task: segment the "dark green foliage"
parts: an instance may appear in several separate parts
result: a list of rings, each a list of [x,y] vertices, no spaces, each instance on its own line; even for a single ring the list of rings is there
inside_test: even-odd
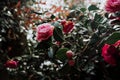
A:
[[[116,41],[120,39],[119,26],[115,29],[115,24],[119,23],[119,20],[112,21],[112,25],[108,24],[109,20],[108,19],[109,14],[105,13],[104,15],[99,13],[101,10],[96,6],[98,5],[91,5],[87,8],[81,7],[77,7],[71,8],[70,13],[66,18],[66,20],[70,20],[75,22],[75,25],[73,31],[67,34],[63,34],[63,27],[58,20],[51,23],[54,27],[53,36],[46,40],[39,42],[38,42],[34,39],[36,33],[33,32],[33,43],[31,40],[27,40],[27,35],[26,31],[30,30],[24,26],[21,22],[22,20],[24,23],[24,18],[16,14],[15,8],[16,5],[20,0],[1,0],[0,5],[0,13],[1,11],[0,18],[0,80],[119,80],[120,73],[119,66],[117,67],[113,67],[105,62],[103,59],[101,55],[101,50],[102,46],[106,43],[112,44],[116,42]],[[7,60],[13,60],[18,61],[18,65],[16,69],[11,69],[6,67],[5,64]],[[68,59],[65,53],[69,50],[73,51],[74,55],[72,59]],[[36,23],[50,22],[50,21],[55,19],[56,17],[53,13],[48,20],[46,20],[39,22],[39,21]],[[21,0],[21,3],[20,10],[24,6],[26,6],[28,0]],[[68,62],[70,61],[68,60],[74,60],[75,62],[74,66],[70,66]],[[37,15],[42,15],[45,13],[34,12],[36,11],[31,11],[30,13],[39,14]],[[119,16],[118,12],[115,16]],[[34,3],[34,0],[30,0],[33,1]]]
[[[90,5],[88,8],[89,11],[98,10],[100,9],[95,5]]]
[[[56,52],[56,56],[60,61],[65,62],[67,59],[66,52],[70,49],[66,48],[61,48]]]
[[[106,43],[110,44],[114,44],[116,41],[120,40],[120,32],[116,32],[112,33],[106,40]]]
[[[62,25],[61,27],[60,23],[56,22],[51,25],[55,26],[53,34],[53,36],[56,41],[63,42],[64,40],[64,36],[62,30]]]

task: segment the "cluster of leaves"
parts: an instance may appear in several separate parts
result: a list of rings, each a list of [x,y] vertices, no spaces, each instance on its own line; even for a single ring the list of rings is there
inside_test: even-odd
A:
[[[34,2],[34,0],[27,0],[29,1],[23,0],[1,0],[0,13],[1,11],[0,18],[0,57],[1,55],[0,64],[0,80],[33,80],[38,79],[40,76],[40,79],[42,79],[46,78],[46,76],[44,77],[37,74],[37,76],[36,73],[38,73],[39,72],[39,68],[41,64],[42,63],[46,61],[43,56],[47,57],[47,56],[43,54],[39,54],[40,55],[35,56],[36,52],[37,54],[40,52],[32,48],[33,45],[27,39],[27,35],[26,31],[31,24],[32,24],[32,28],[34,28],[34,24],[36,20],[36,24],[37,23],[41,21],[42,22],[40,17],[45,13],[43,12],[44,13],[35,12],[33,8],[32,10],[29,6],[31,5],[29,4],[31,1]],[[14,60],[19,62],[18,67],[19,68],[13,69],[7,68],[5,65],[8,60]],[[47,73],[47,72],[43,70],[43,68],[40,69],[40,73]],[[58,7],[55,11],[59,10],[59,8]],[[43,42],[46,44],[48,43]],[[38,71],[37,72],[35,71],[38,70]],[[45,22],[47,21],[42,21]],[[40,4],[42,4],[41,2]],[[48,48],[47,46],[46,48]],[[45,67],[44,65],[43,67]],[[37,69],[35,70],[33,69]]]
[[[108,18],[109,14],[107,13],[103,13],[105,12],[101,10],[95,5],[91,5],[87,8],[82,7],[78,7],[76,8],[70,11],[72,12],[68,15],[66,20],[71,20],[75,22],[75,28],[71,33],[66,35],[62,33],[61,24],[60,26],[59,21],[53,22],[52,25],[56,26],[53,34],[55,41],[58,41],[61,43],[59,46],[53,44],[54,40],[49,39],[49,40],[44,42],[38,43],[37,48],[39,50],[47,54],[44,55],[47,55],[46,60],[44,57],[44,60],[52,61],[50,62],[54,65],[57,65],[57,70],[55,67],[52,71],[50,70],[49,69],[50,73],[49,76],[47,72],[47,74],[44,74],[48,76],[52,79],[64,79],[62,80],[69,79],[73,79],[80,80],[78,79],[86,80],[90,79],[91,80],[103,80],[116,79],[120,76],[115,74],[116,75],[111,76],[111,70],[110,72],[111,66],[107,64],[106,64],[101,56],[101,50],[102,46],[106,43],[111,44],[115,43],[119,38],[120,33],[118,32],[119,30],[119,26],[116,27],[115,22],[114,24],[110,24],[109,17]],[[66,51],[68,50],[72,50],[75,54],[76,55],[72,58],[75,60],[75,65],[71,67],[68,63],[68,59],[66,56]],[[115,69],[114,70],[115,73],[120,73],[115,71],[119,68]],[[54,75],[53,77],[51,76],[50,75],[50,74]],[[47,45],[45,46],[43,48],[43,45]],[[51,73],[53,71],[56,73]],[[54,74],[57,73],[58,75]],[[62,67],[61,65],[62,63]]]
[[[108,69],[111,67],[107,67],[106,63],[103,60],[101,56],[101,49],[104,43],[108,43],[111,44],[118,40],[119,40],[119,33],[115,31],[119,29],[117,28],[115,28],[109,24],[108,14],[106,13],[102,13],[102,9],[101,11],[96,5],[92,5],[87,8],[87,9],[83,7],[78,7],[70,11],[71,13],[67,16],[66,20],[71,20],[75,22],[75,29],[70,33],[65,35],[62,31],[62,26],[59,22],[59,21],[52,22],[52,26],[53,24],[55,28],[53,34],[53,36],[55,38],[51,38],[47,40],[37,43],[35,47],[34,46],[35,55],[40,57],[38,58],[41,60],[43,60],[43,62],[38,62],[41,63],[36,65],[39,66],[39,71],[37,66],[37,68],[34,69],[39,72],[44,72],[40,75],[42,76],[46,76],[49,79],[64,79],[62,80],[69,79],[73,79],[80,80],[78,79],[87,80],[87,79],[94,80],[100,80],[104,79],[104,80],[108,79],[109,80],[111,78]],[[75,60],[75,64],[74,66],[70,66],[68,63],[69,60],[68,59],[66,55],[66,53],[68,50],[72,50],[75,54],[73,58],[74,62]],[[50,65],[45,64],[44,60],[45,61],[46,61],[50,63]],[[61,44],[55,44],[55,41],[59,42]],[[44,66],[43,65],[47,67],[40,67],[40,66]]]
[[[25,53],[26,53],[27,47],[26,33],[25,32],[22,28],[20,24],[20,20],[19,15],[18,16],[16,11],[19,11],[17,10],[19,6],[20,8],[20,1],[14,0],[1,0],[0,13],[1,13],[0,16],[0,57],[1,55],[0,64],[0,79],[3,80],[8,80],[9,78],[9,74],[6,69],[4,65],[8,59],[9,60],[11,58],[16,57],[14,56],[19,56]],[[23,0],[22,0],[23,2],[25,1]]]
[[[42,17],[41,16],[48,12],[39,13],[30,8],[26,7],[22,7],[27,4],[27,1],[23,0],[2,0],[0,4],[1,4],[0,9],[1,14],[0,15],[0,57],[1,55],[0,62],[0,80],[57,80],[59,79],[66,80],[113,80],[113,79],[117,80],[118,75],[109,76],[112,74],[111,67],[106,63],[104,61],[101,56],[101,49],[104,43],[108,43],[111,44],[119,40],[119,26],[117,26],[113,24],[109,24],[108,14],[98,8],[97,5],[90,5],[88,8],[80,7],[71,8],[70,12],[65,18],[66,20],[70,20],[74,22],[75,22],[75,28],[71,33],[65,34],[62,31],[62,26],[59,21],[54,21],[58,19],[56,18],[61,18],[62,15],[58,16],[52,15],[48,18],[44,20],[40,18]],[[31,41],[26,39],[27,38],[25,30],[28,29],[31,23],[33,29],[39,22],[44,23],[51,22],[54,27],[53,37],[52,37],[47,40],[40,42],[36,42],[35,40],[35,43]],[[4,65],[8,59],[12,59],[18,61],[18,65],[16,69],[6,68]],[[68,62],[69,61],[67,57],[66,52],[71,49],[74,53],[73,59],[75,62],[74,66],[70,66]],[[60,7],[52,6],[56,9],[55,10],[54,12],[58,12],[62,11]],[[118,71],[114,68],[114,72]],[[56,44],[57,41],[60,44]],[[33,36],[33,40],[34,38],[36,36]],[[35,4],[39,4],[38,2]]]

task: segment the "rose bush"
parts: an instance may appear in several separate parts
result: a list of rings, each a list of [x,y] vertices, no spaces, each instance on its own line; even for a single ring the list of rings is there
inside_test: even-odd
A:
[[[104,60],[110,64],[115,66],[116,64],[117,61],[118,63],[119,51],[119,47],[120,43],[118,42],[120,42],[119,38],[118,41],[113,44],[109,45],[110,44],[105,44],[102,49],[102,55],[104,58]],[[120,5],[119,7],[120,1],[118,0],[107,0],[106,2],[105,9],[109,14],[111,16],[107,17],[111,20],[111,24],[113,25],[114,28],[114,26],[119,24],[119,22],[120,18],[118,14],[119,14],[120,8],[119,9]]]
[[[0,11],[1,11],[0,18],[1,23],[0,26],[0,57],[1,55],[0,62],[0,80],[120,80],[120,56],[119,49],[120,45],[120,41],[119,10],[119,0],[107,0],[104,10],[99,9],[99,5],[95,4],[91,4],[91,5],[87,7],[82,4],[84,0],[80,0],[80,5],[72,5],[72,1],[70,4],[65,3],[65,7],[53,5],[50,10],[46,10],[45,12],[41,12],[42,8],[29,8],[31,1],[26,3],[22,2],[25,0],[4,0],[1,2]],[[42,4],[43,6],[47,4],[41,0],[40,2],[35,2],[36,5]],[[24,4],[29,4],[27,6]]]

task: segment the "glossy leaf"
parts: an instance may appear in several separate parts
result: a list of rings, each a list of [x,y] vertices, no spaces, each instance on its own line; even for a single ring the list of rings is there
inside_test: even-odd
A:
[[[56,41],[58,41],[63,42],[64,40],[64,36],[62,30],[62,25],[61,27],[60,23],[56,22],[52,24],[55,26],[53,33],[53,36]]]
[[[63,48],[59,49],[56,53],[56,56],[60,61],[64,62],[67,58],[66,53],[68,50],[68,48]]]
[[[102,22],[103,21],[103,17],[100,15],[99,14],[95,14],[94,19],[96,22]]]
[[[98,10],[99,8],[95,5],[90,5],[88,8],[89,11]]]
[[[80,10],[83,12],[87,11],[86,10],[86,8],[81,8]]]
[[[54,22],[51,24],[55,27],[59,27],[58,28],[62,29],[62,25],[58,22],[56,22],[58,21]],[[54,16],[54,15],[53,14],[53,16]]]
[[[66,74],[70,72],[71,67],[67,64],[66,64],[58,71],[62,74]]]
[[[106,43],[110,44],[114,44],[116,41],[120,40],[120,32],[116,32],[112,33],[106,40]]]

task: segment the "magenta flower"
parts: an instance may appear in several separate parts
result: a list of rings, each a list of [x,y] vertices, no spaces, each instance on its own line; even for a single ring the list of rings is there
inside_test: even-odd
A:
[[[36,38],[39,42],[40,41],[46,40],[53,35],[53,30],[54,28],[51,24],[45,23],[43,24],[42,24],[37,27],[37,31]]]
[[[114,55],[118,53],[117,49],[112,45],[106,44],[105,44],[102,49],[102,55],[105,61],[110,64],[114,66],[116,65],[116,59],[115,59]]]
[[[107,12],[109,12],[113,13],[119,11],[120,11],[120,0],[107,0],[106,3],[105,8]]]

